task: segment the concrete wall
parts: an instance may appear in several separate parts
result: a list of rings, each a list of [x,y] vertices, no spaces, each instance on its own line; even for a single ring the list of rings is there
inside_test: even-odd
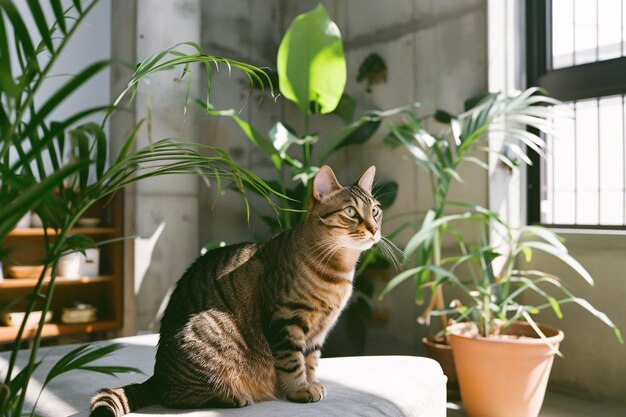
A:
[[[117,30],[111,30],[111,59],[118,63],[132,62],[136,61],[136,43],[127,41],[136,37],[136,1],[112,0],[111,9],[111,27]],[[121,333],[125,335],[134,335],[137,330],[137,322],[136,299],[134,289],[134,250],[135,242],[129,239],[124,241],[124,284],[123,289],[124,321]],[[124,140],[135,125],[136,117],[132,104],[125,112],[115,112],[112,116],[110,126],[111,154],[118,155],[124,144]],[[136,216],[136,188],[133,184],[124,189],[124,236],[136,236],[135,220]],[[113,65],[111,72],[111,97],[117,97],[125,88],[132,72],[129,68],[123,65]]]
[[[202,2],[202,46],[208,54],[218,55],[264,67],[275,68],[275,56],[282,34],[282,21],[281,2],[274,0],[261,2],[249,1],[237,1],[227,2],[212,0]],[[203,187],[200,191],[200,240],[202,245],[214,240],[232,243],[263,237],[268,234],[258,216],[252,216],[249,225],[246,221],[245,207],[240,196],[230,191],[218,197],[215,190]],[[284,110],[279,99],[277,104],[268,93],[262,101],[258,90],[251,91],[248,80],[235,71],[231,74],[225,69],[215,74],[214,83],[215,87],[210,100],[217,109],[237,109],[240,117],[249,122],[256,130],[266,135],[272,125],[283,118]],[[202,122],[205,143],[226,149],[237,163],[244,165],[263,178],[272,178],[273,169],[269,160],[254,148],[232,119],[222,117],[205,117]],[[268,206],[251,197],[256,209],[271,214]]]
[[[198,178],[193,176],[167,176],[138,183],[131,198],[135,205],[135,230],[139,238],[135,240],[134,273],[134,290],[137,308],[137,327],[142,330],[158,330],[160,317],[175,283],[199,252],[198,227]],[[173,138],[198,141],[200,136],[196,122],[197,114],[196,107],[192,104],[185,119],[183,112],[187,83],[177,81],[178,73],[166,72],[152,76],[139,87],[135,103],[137,120],[151,118],[152,139],[148,137],[148,130],[144,129],[136,142],[138,147],[146,146],[150,140]],[[151,1],[147,0],[138,0],[136,12],[136,62],[141,61],[153,53],[182,41],[200,41],[201,18],[200,0]],[[203,90],[198,82],[193,84],[191,96],[200,96]]]

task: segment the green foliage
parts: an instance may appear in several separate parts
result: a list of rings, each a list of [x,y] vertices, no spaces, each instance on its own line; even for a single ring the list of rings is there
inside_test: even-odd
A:
[[[27,16],[22,16],[11,0],[0,0],[0,243],[26,212],[35,211],[43,222],[46,263],[31,296],[26,299],[26,315],[15,339],[4,381],[0,386],[0,416],[22,416],[28,382],[38,365],[37,357],[46,313],[50,308],[54,293],[58,259],[63,253],[82,250],[96,244],[84,235],[67,235],[75,223],[95,201],[108,198],[133,182],[162,175],[187,173],[202,176],[214,181],[219,189],[226,180],[240,193],[247,207],[246,189],[251,189],[268,199],[275,194],[272,188],[251,172],[237,165],[223,149],[167,139],[157,140],[137,150],[136,139],[143,122],[138,123],[126,139],[118,155],[109,155],[105,127],[111,113],[133,98],[140,81],[157,72],[176,70],[182,79],[188,77],[187,96],[183,105],[185,113],[190,89],[192,63],[201,63],[208,76],[206,107],[210,107],[208,99],[211,89],[212,65],[223,65],[241,70],[253,82],[271,87],[271,82],[261,70],[244,63],[205,54],[197,44],[190,42],[181,43],[153,54],[137,65],[126,88],[113,104],[79,110],[62,120],[49,120],[56,109],[72,94],[111,63],[105,61],[97,62],[78,69],[40,105],[35,100],[35,96],[48,81],[51,71],[67,43],[98,0],[74,1],[72,7],[63,10],[60,0],[49,0],[54,17],[46,22],[41,2],[27,0],[28,10],[42,39],[36,46],[24,23]],[[44,385],[57,376],[74,369],[80,369],[108,373],[126,372],[134,369],[121,367],[107,368],[91,365],[93,361],[117,349],[113,347],[95,348],[88,345],[70,353],[54,366]],[[36,307],[44,312],[35,332],[27,364],[21,372],[15,372],[16,358],[25,334],[27,318]],[[17,58],[12,60],[8,40],[10,31],[14,36],[14,46]],[[86,119],[99,115],[104,121],[99,125]],[[50,282],[44,287],[44,276],[50,271]],[[48,236],[48,228],[55,230],[55,238]],[[0,244],[0,255],[7,250]],[[13,151],[19,158],[10,158]]]
[[[530,163],[519,142],[543,156],[545,144],[538,132],[550,132],[552,112],[550,105],[558,103],[536,88],[531,88],[515,96],[488,94],[467,100],[465,104],[466,111],[459,115],[440,110],[429,116],[448,127],[442,133],[434,135],[424,129],[424,120],[410,113],[402,124],[390,126],[392,131],[384,140],[392,147],[404,146],[414,163],[429,174],[434,204],[425,217],[420,228],[409,240],[404,251],[407,256],[413,256],[417,266],[407,269],[391,279],[380,296],[384,296],[407,279],[414,279],[417,303],[424,302],[424,290],[430,288],[435,295],[418,321],[426,323],[434,316],[454,315],[457,321],[473,321],[483,336],[495,335],[515,320],[525,320],[535,325],[532,316],[545,309],[551,309],[559,319],[563,316],[560,305],[575,302],[614,330],[618,342],[623,343],[621,332],[610,319],[587,301],[574,295],[566,286],[565,281],[548,273],[534,269],[521,269],[517,267],[522,256],[530,263],[535,252],[539,251],[560,260],[569,266],[589,284],[593,286],[593,279],[581,264],[569,255],[560,238],[550,231],[539,226],[511,227],[494,212],[479,206],[463,202],[452,202],[447,199],[450,186],[453,181],[464,182],[457,170],[465,163],[473,163],[487,169],[483,160],[476,157],[478,153],[492,154],[513,170],[517,166],[516,159]],[[444,305],[443,300],[436,301],[436,289],[444,284],[462,289],[464,300],[455,300],[450,308],[435,309],[435,304]],[[441,244],[444,234],[449,234],[457,242],[460,254],[441,259]],[[479,243],[469,244],[457,226],[460,221],[477,225],[479,232]],[[501,148],[490,148],[487,132],[502,134]],[[542,300],[538,305],[523,295],[533,292]],[[467,210],[461,214],[446,214],[449,206]],[[495,243],[488,240],[489,232],[498,236]],[[447,326],[447,319],[443,319],[442,326]],[[496,272],[495,265],[500,265]]]
[[[329,18],[322,5],[313,10],[296,17],[282,40],[277,57],[278,78],[281,93],[297,105],[303,118],[304,131],[298,132],[283,121],[277,122],[266,136],[238,116],[236,110],[217,110],[209,107],[205,110],[209,115],[228,117],[234,121],[248,140],[271,160],[275,173],[275,180],[265,180],[276,192],[289,197],[286,209],[279,211],[277,217],[261,216],[272,233],[297,225],[304,220],[308,206],[308,199],[311,194],[311,181],[322,164],[326,163],[333,153],[343,148],[368,142],[379,128],[384,119],[398,114],[410,112],[415,106],[400,107],[387,111],[371,111],[355,119],[354,115],[356,106],[354,99],[344,93],[346,69],[341,37],[336,25]],[[329,113],[341,119],[346,124],[327,138],[312,134],[309,129],[309,117],[311,113]],[[386,204],[394,201],[398,186],[394,181],[381,184],[381,197]],[[320,147],[317,153],[312,152],[314,147]]]
[[[530,88],[514,96],[499,94],[488,94],[469,99],[465,102],[466,110],[457,116],[441,109],[424,118],[407,113],[402,123],[390,126],[392,132],[385,137],[385,142],[392,147],[402,146],[408,151],[410,160],[429,174],[433,204],[419,231],[410,239],[405,250],[406,256],[414,256],[417,265],[433,263],[439,265],[441,242],[437,235],[430,234],[431,229],[442,232],[451,219],[445,216],[445,207],[451,203],[447,199],[451,184],[455,181],[464,182],[459,173],[459,168],[465,164],[472,163],[486,169],[486,163],[479,157],[481,153],[494,155],[511,169],[515,169],[517,157],[525,163],[531,163],[520,147],[520,143],[542,154],[545,143],[537,132],[550,132],[552,112],[550,105],[557,102],[546,96],[537,88]],[[422,269],[414,275],[416,290],[416,303],[423,304],[425,296],[423,289],[431,274],[429,270]],[[446,127],[440,133],[432,134],[424,128],[426,118],[432,118]],[[502,133],[502,146],[496,149],[490,146],[487,137],[487,133]]]
[[[133,367],[119,366],[107,366],[93,365],[94,362],[110,354],[123,348],[123,344],[115,343],[98,347],[94,345],[82,345],[64,355],[60,360],[56,362],[47,375],[43,384],[42,389],[54,379],[63,374],[75,370],[82,370],[112,375],[119,373],[126,373],[130,372],[143,373],[138,369]]]
[[[496,213],[484,209],[457,216],[447,216],[446,222],[472,221],[478,228],[481,236],[478,243],[468,244],[463,240],[458,240],[460,254],[442,259],[433,279],[425,285],[432,287],[446,284],[461,289],[462,299],[453,301],[448,309],[431,311],[432,315],[454,315],[457,321],[471,321],[475,323],[481,335],[486,337],[500,334],[513,321],[524,320],[534,323],[533,316],[544,310],[552,310],[558,319],[563,319],[561,305],[571,303],[577,304],[613,330],[618,342],[624,343],[620,330],[606,315],[591,305],[588,301],[577,296],[567,287],[567,280],[531,266],[534,252],[539,251],[566,264],[592,287],[595,283],[587,270],[570,255],[559,237],[548,229],[538,226],[511,227],[499,218]],[[427,265],[405,271],[390,282],[390,287],[397,285],[398,281],[422,268],[435,266]],[[487,236],[489,230],[496,233],[498,243],[489,243]],[[432,227],[430,234],[437,233],[437,229]],[[522,255],[527,261],[521,260]]]
[[[337,26],[329,17],[324,7],[320,4],[314,10],[297,16],[288,29],[279,47],[277,59],[277,68],[281,93],[299,107],[302,113],[308,113],[312,101],[318,107],[321,114],[332,112],[336,108],[342,96],[346,81],[346,64],[341,35]]]
[[[56,362],[48,372],[44,380],[30,416],[34,416],[36,407],[41,395],[48,384],[65,373],[73,371],[86,371],[99,373],[109,375],[134,372],[141,373],[139,369],[133,367],[123,366],[107,366],[92,364],[96,361],[106,356],[123,348],[122,344],[116,343],[102,346],[88,345],[82,345],[69,352]],[[6,416],[17,416],[22,415],[19,411],[19,403],[20,397],[10,393],[18,392],[24,387],[27,381],[27,372],[28,368],[24,368],[8,384],[4,390],[0,390],[0,408]],[[37,369],[41,362],[39,361],[34,364],[33,370]]]

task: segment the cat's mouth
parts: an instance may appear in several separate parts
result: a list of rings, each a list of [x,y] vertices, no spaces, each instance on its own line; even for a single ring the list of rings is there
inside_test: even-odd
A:
[[[356,239],[350,239],[349,245],[352,249],[365,250],[370,249],[374,245],[380,241],[381,236],[377,234],[368,238]]]

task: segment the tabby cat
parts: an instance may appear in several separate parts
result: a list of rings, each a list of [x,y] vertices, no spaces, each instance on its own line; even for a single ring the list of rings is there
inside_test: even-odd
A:
[[[297,402],[316,402],[325,397],[327,391],[315,375],[323,342],[352,293],[352,282],[359,254],[380,240],[382,211],[371,193],[375,172],[374,165],[364,173],[356,185],[342,187],[329,166],[322,166],[314,179],[312,204],[304,223],[261,244],[244,243],[213,250],[197,259],[178,282],[162,319],[154,375],[143,383],[99,391],[91,400],[92,416],[120,416],[142,407],[157,403],[170,408],[239,407],[265,400],[283,398]]]

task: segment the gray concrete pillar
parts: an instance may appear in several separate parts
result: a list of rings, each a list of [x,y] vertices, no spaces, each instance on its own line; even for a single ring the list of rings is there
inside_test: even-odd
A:
[[[140,330],[158,330],[160,317],[169,297],[169,293],[188,265],[199,255],[198,228],[198,177],[183,175],[146,180],[137,184],[135,196],[135,209],[136,231],[140,238],[135,243],[134,293],[137,299],[137,323]],[[140,86],[135,103],[137,120],[150,118],[152,140],[175,138],[192,141],[197,139],[195,105],[191,102],[185,119],[183,109],[188,80],[179,80],[181,73],[169,71],[154,75]],[[138,62],[157,51],[182,41],[199,41],[201,26],[200,0],[138,0],[137,6],[136,58]],[[138,146],[146,146],[149,142],[148,132],[145,128],[138,139]],[[201,83],[193,83],[191,97],[200,95]],[[200,68],[193,68],[196,73]]]

